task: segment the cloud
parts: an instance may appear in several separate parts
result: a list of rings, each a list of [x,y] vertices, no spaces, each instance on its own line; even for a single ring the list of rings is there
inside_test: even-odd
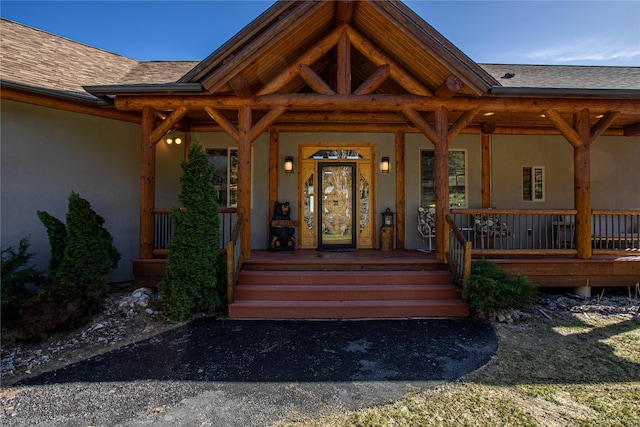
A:
[[[578,42],[561,44],[548,48],[542,49],[536,49],[526,52],[522,52],[519,56],[527,61],[533,61],[546,64],[561,63],[611,63],[607,65],[621,64],[634,65],[640,64],[640,44],[630,44],[625,46],[619,41],[587,40],[582,39]]]

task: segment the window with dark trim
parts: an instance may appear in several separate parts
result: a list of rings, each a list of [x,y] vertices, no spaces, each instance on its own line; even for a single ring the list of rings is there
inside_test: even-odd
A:
[[[466,177],[466,150],[449,150],[449,179],[450,207],[466,207],[467,203],[466,190],[467,186]],[[431,205],[435,205],[435,158],[433,150],[421,150],[420,155],[420,170],[421,174],[420,189],[420,206],[427,207]]]
[[[207,154],[209,158],[209,163],[215,166],[214,182],[214,186],[218,203],[220,207],[237,207],[237,190],[238,162],[237,149],[233,148],[223,148],[219,149],[207,149]]]
[[[522,195],[523,201],[529,201],[540,202],[545,200],[544,167],[540,166],[523,166],[522,171]]]

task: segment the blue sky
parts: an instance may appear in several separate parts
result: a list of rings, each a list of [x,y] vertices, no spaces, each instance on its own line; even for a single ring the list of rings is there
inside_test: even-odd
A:
[[[548,1],[542,0],[498,1],[443,1],[407,0],[406,4],[476,62],[485,63],[593,65],[623,65],[640,66],[640,0],[624,1]],[[270,6],[273,1],[71,1],[20,1],[0,0],[0,16],[96,47],[138,60],[202,60]]]

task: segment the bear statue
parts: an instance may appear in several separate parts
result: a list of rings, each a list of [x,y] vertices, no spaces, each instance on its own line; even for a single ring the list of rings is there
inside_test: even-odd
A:
[[[269,250],[276,251],[295,250],[296,242],[294,234],[295,234],[295,221],[292,221],[290,217],[290,206],[289,202],[283,202],[275,201],[274,211],[270,227]]]

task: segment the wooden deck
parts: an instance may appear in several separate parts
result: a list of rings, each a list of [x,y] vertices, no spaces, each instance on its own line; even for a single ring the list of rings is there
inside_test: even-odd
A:
[[[253,249],[251,259],[245,262],[236,288],[235,301],[229,308],[229,316],[236,318],[346,318],[455,317],[468,315],[468,307],[460,298],[460,290],[452,282],[446,265],[435,259],[435,255],[413,250],[380,251],[376,250],[359,250],[351,252],[326,252],[314,250],[273,252]],[[633,286],[640,281],[640,255],[612,256],[599,255],[588,261],[571,257],[526,256],[496,257],[489,260],[511,273],[526,276],[539,287],[592,287]],[[155,259],[151,260],[134,260],[134,271],[137,286],[155,286],[164,275],[167,260]]]

